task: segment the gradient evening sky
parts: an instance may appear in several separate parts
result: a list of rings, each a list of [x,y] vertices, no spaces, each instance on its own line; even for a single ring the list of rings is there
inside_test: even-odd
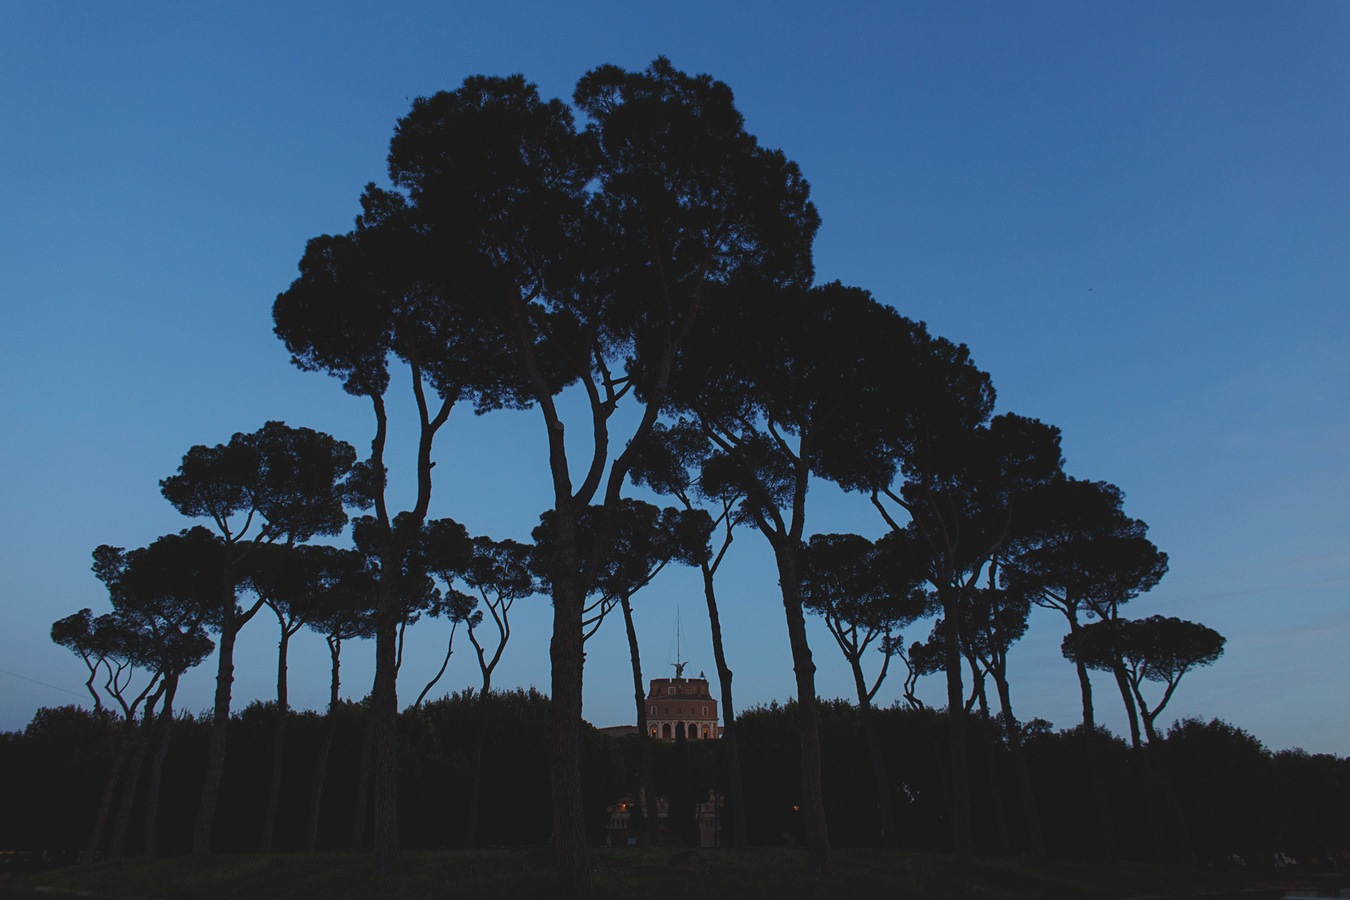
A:
[[[1128,611],[1202,620],[1229,638],[1223,659],[1187,677],[1167,714],[1217,716],[1248,729],[1271,747],[1350,754],[1350,316],[1350,6],[1337,3],[849,3],[745,3],[109,4],[10,2],[0,6],[0,568],[0,729],[20,729],[38,707],[87,701],[82,663],[47,639],[51,621],[86,606],[106,611],[107,596],[88,568],[96,544],[136,547],[189,525],[157,491],[191,444],[218,443],[273,418],[328,431],[366,451],[372,430],[368,408],[325,376],[296,371],[271,331],[271,302],[291,281],[308,237],[350,229],[363,183],[381,179],[391,127],[415,97],[457,86],[466,75],[524,73],[547,96],[568,97],[578,76],[602,62],[638,69],[658,55],[728,82],[753,134],[801,164],[824,220],[814,253],[818,280],[858,284],[943,336],[968,344],[999,390],[999,407],[1060,425],[1069,473],[1116,483],[1172,562],[1169,576]],[[440,440],[432,514],[457,517],[475,532],[525,538],[550,497],[540,414],[455,411]],[[790,658],[774,571],[760,536],[740,534],[721,584],[728,652],[742,706],[792,696]],[[668,572],[636,600],[646,676],[669,673],[678,607],[692,670],[714,671],[701,589],[689,572]],[[1062,622],[1043,610],[1011,658],[1014,709],[1068,728],[1079,719],[1075,674],[1058,653]],[[634,719],[623,625],[613,621],[588,645],[584,714],[597,725]],[[547,687],[548,601],[523,604],[496,684]],[[235,708],[274,691],[276,624],[260,617],[240,637]],[[813,490],[807,532],[882,530],[865,499]],[[326,700],[326,650],[307,631],[292,648],[292,703],[316,709]],[[409,703],[436,667],[445,626],[431,621],[412,630],[399,695]],[[852,683],[826,631],[812,624],[821,694],[849,697]],[[406,498],[413,426],[403,405],[391,448],[395,493]],[[374,649],[354,644],[345,655],[345,695],[367,693]],[[188,676],[178,702],[190,710],[209,706],[213,665]],[[471,685],[478,676],[466,644],[455,656],[443,688]],[[1099,715],[1119,733],[1124,725],[1112,684],[1096,680]],[[941,684],[928,678],[922,696],[941,704]],[[895,675],[878,699],[890,704],[901,688]]]

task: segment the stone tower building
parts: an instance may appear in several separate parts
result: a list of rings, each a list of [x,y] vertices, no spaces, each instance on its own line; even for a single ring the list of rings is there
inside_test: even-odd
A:
[[[683,678],[683,664],[677,664],[675,678],[656,678],[651,680],[647,704],[647,723],[651,737],[662,740],[675,740],[678,729],[683,731],[687,740],[705,740],[718,738],[721,734],[716,700],[711,697],[708,680],[701,674],[695,678]]]

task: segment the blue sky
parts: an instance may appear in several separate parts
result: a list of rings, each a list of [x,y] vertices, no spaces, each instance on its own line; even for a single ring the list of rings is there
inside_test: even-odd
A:
[[[186,449],[276,420],[327,430],[365,450],[371,437],[368,410],[325,377],[296,371],[271,333],[270,303],[290,282],[307,237],[349,229],[363,183],[381,179],[391,127],[414,99],[478,74],[525,73],[546,95],[568,97],[578,76],[602,62],[640,68],[658,54],[729,83],[751,131],[801,164],[823,218],[815,256],[818,279],[852,282],[970,349],[999,389],[999,407],[1060,425],[1070,473],[1117,483],[1171,560],[1171,574],[1131,612],[1198,619],[1229,637],[1225,658],[1184,682],[1168,713],[1224,717],[1275,747],[1350,754],[1350,473],[1350,317],[1350,6],[1328,3],[856,3],[828,10],[806,3],[539,3],[475,4],[6,4],[0,8],[0,486],[0,729],[22,728],[37,707],[81,700],[82,665],[46,638],[51,621],[85,606],[107,608],[88,556],[98,543],[135,547],[188,525],[157,492]],[[538,413],[503,413],[479,419],[457,410],[440,440],[434,510],[494,536],[525,537],[550,496]],[[758,534],[739,535],[723,585],[728,647],[740,705],[790,697],[793,679],[773,568]],[[638,599],[646,675],[667,674],[678,607],[693,669],[714,670],[699,585],[688,572],[670,572]],[[1012,656],[1015,709],[1068,727],[1078,719],[1076,678],[1058,653],[1060,624],[1045,613]],[[597,725],[633,719],[622,626],[609,623],[589,647],[584,712]],[[547,601],[523,607],[497,683],[546,687]],[[272,691],[274,624],[258,620],[241,637],[238,702]],[[862,498],[814,490],[807,530],[880,533],[881,524]],[[327,678],[320,639],[301,635],[293,652],[292,699],[299,706],[321,706]],[[414,629],[400,691],[409,702],[434,670],[443,628],[429,622]],[[848,696],[851,682],[823,627],[811,632],[823,694]],[[368,691],[371,650],[352,647],[344,693]],[[210,666],[192,674],[179,700],[190,709],[209,705]],[[410,420],[395,424],[395,479],[410,462]],[[447,688],[473,683],[476,669],[466,651],[452,661]],[[1118,701],[1100,681],[1098,711],[1119,732]]]

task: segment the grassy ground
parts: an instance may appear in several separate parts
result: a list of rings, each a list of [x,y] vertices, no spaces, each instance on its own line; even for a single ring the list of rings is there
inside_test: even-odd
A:
[[[759,849],[741,853],[701,850],[693,861],[671,850],[597,850],[594,854],[597,898],[784,900],[844,897],[852,900],[922,898],[977,898],[981,900],[1040,900],[1188,896],[1250,887],[1249,882],[1231,873],[1134,864],[1038,863],[1014,859],[980,860],[970,871],[958,871],[945,856],[858,850],[836,852],[837,876],[829,883],[814,882],[807,875],[804,855],[798,851]],[[396,876],[380,880],[370,874],[370,855],[342,853],[220,856],[200,867],[182,858],[148,864],[128,861],[100,863],[32,874],[13,883],[12,888],[91,893],[99,897],[168,900],[423,900],[463,898],[556,898],[560,890],[544,850],[405,852]]]

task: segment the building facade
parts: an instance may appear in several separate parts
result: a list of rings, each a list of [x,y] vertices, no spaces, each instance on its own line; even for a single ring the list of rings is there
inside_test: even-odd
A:
[[[647,725],[651,738],[673,741],[681,731],[688,740],[707,740],[719,738],[721,733],[716,699],[711,698],[708,679],[701,674],[695,678],[682,677],[683,665],[678,665],[676,678],[652,678],[647,699]]]

